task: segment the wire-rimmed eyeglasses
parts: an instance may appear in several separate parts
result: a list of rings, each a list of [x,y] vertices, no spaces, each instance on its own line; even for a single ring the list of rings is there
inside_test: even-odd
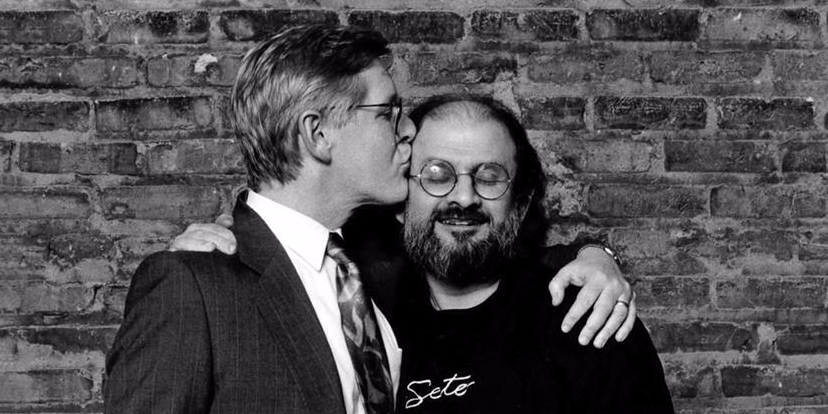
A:
[[[395,143],[398,144],[402,143],[402,138],[399,134],[399,125],[401,121],[403,102],[401,97],[396,97],[389,103],[375,104],[355,105],[352,107],[356,109],[375,108],[386,108],[390,111],[389,118],[390,122],[394,125]]]
[[[425,192],[435,197],[444,197],[453,191],[460,175],[469,175],[472,179],[472,184],[475,191],[482,199],[493,200],[503,197],[509,189],[511,184],[511,178],[505,167],[496,163],[483,163],[477,166],[470,171],[458,173],[450,163],[444,160],[434,159],[426,163],[421,169],[419,174],[413,174],[408,177],[418,180],[420,185]]]

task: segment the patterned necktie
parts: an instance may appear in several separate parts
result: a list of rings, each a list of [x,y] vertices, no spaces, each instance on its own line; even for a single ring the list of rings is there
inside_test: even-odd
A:
[[[357,382],[364,400],[367,414],[389,414],[393,412],[393,389],[386,356],[382,339],[371,302],[364,292],[357,267],[345,254],[343,239],[336,233],[330,233],[326,252],[337,264],[337,297],[345,340],[355,370]]]

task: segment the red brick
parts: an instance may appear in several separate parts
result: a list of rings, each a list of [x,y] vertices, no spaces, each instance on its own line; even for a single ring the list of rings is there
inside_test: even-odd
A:
[[[703,129],[706,124],[706,116],[707,104],[703,99],[693,98],[655,98],[633,97],[598,97],[595,103],[595,129],[602,129],[668,130],[691,129]]]
[[[684,244],[683,239],[686,232],[680,229],[636,228],[619,228],[613,229],[610,235],[610,244],[615,247],[628,263],[630,259],[637,258],[655,258],[664,256],[674,251],[675,247],[680,244]]]
[[[776,170],[775,159],[776,152],[774,147],[766,143],[746,142],[692,141],[666,141],[664,145],[665,157],[665,170],[670,171],[712,172],[763,173],[767,173]]]
[[[775,82],[805,81],[828,81],[828,53],[816,50],[802,51],[776,50],[771,56],[771,62],[773,73],[773,78]]]
[[[181,186],[137,186],[135,187],[119,187],[104,189],[102,196],[102,204],[105,217],[112,219],[132,218],[137,219],[159,219],[164,220],[199,219],[211,221],[212,217],[220,212],[220,196],[219,191],[211,187]]]
[[[666,382],[676,405],[677,412],[681,412],[681,404],[684,399],[689,399],[699,397],[720,397],[720,383],[718,370],[713,367],[705,365],[704,362],[697,363],[673,361],[667,360],[662,363],[664,369]]]
[[[77,101],[66,101],[64,102],[16,102],[0,104],[0,132],[10,132],[17,131],[32,132],[62,130],[79,131],[88,130],[89,107],[88,103]]]
[[[46,242],[36,237],[14,235],[0,237],[0,256],[6,260],[0,261],[0,280],[37,280],[43,278],[44,268],[47,263],[46,259],[47,255]]]
[[[93,382],[88,374],[78,370],[38,370],[40,371],[16,372],[0,372],[0,402],[48,402],[71,401],[88,401],[92,395]]]
[[[825,396],[828,392],[828,370],[817,368],[805,368],[793,369],[777,367],[755,366],[726,366],[721,369],[722,390],[725,397],[751,396],[757,396],[769,394],[778,396],[801,397]]]
[[[654,151],[652,145],[644,142],[617,139],[597,140],[587,140],[572,138],[564,139],[549,139],[533,143],[546,160],[558,155],[567,166],[576,172],[642,172],[650,169],[650,161]]]
[[[52,260],[64,263],[75,264],[85,259],[93,259],[97,258],[106,259],[111,259],[114,242],[112,238],[100,234],[92,233],[76,233],[62,235],[50,238],[47,251],[48,257]]]
[[[707,194],[705,190],[700,188],[669,186],[640,186],[618,185],[591,185],[589,191],[587,203],[590,214],[597,217],[693,217],[704,213],[707,203]]]
[[[110,315],[119,323],[122,321],[126,298],[128,293],[128,288],[126,287],[111,286],[106,288],[101,289],[105,306],[106,312]],[[133,276],[130,273],[128,277]]]
[[[177,131],[211,127],[213,122],[211,103],[209,97],[180,97],[164,97],[140,99],[129,99],[110,101],[96,101],[97,110],[96,119],[98,131],[103,132],[135,132],[161,130],[173,130]]]
[[[62,57],[14,56],[0,59],[0,86],[15,88],[83,88],[100,87],[127,88],[137,85],[140,75],[137,60],[128,58]]]
[[[148,83],[153,86],[232,86],[241,60],[241,56],[216,56],[206,53],[199,56],[171,56],[167,55],[150,59],[147,64]]]
[[[220,27],[230,41],[257,41],[262,40],[274,34],[287,26],[322,23],[332,25],[339,25],[339,19],[335,12],[320,10],[233,10],[222,12],[220,16]]]
[[[699,35],[699,10],[659,9],[657,10],[595,10],[587,14],[586,24],[591,40],[651,41],[695,41]]]
[[[783,262],[792,260],[799,236],[794,231],[777,228],[755,228],[739,226],[735,227],[722,227],[699,241],[698,249],[702,250],[704,255],[726,261],[732,265],[747,266],[754,264],[764,257]]]
[[[682,277],[655,276],[657,277],[639,277],[635,287],[637,298],[637,303],[644,308],[662,307],[673,308],[695,308],[707,306],[712,302],[709,293],[710,282],[706,279]],[[631,274],[638,274],[640,273],[630,270]]]
[[[576,130],[585,129],[585,124],[584,117],[586,101],[582,98],[570,97],[553,97],[549,98],[523,98],[518,101],[523,115],[524,126],[528,129],[561,130]]]
[[[0,140],[0,173],[5,173],[10,171],[11,167],[12,158],[12,154],[14,149],[14,142]]]
[[[78,42],[83,39],[84,31],[84,23],[80,14],[69,11],[1,11],[0,16],[0,44],[18,43],[23,44],[39,44],[43,43],[66,44]]]
[[[815,173],[828,172],[826,168],[826,142],[786,142],[781,146],[782,162],[782,172],[810,172]]]
[[[46,283],[30,283],[22,286],[17,286],[15,290],[19,298],[19,307],[11,310],[22,313],[49,312],[63,312],[76,313],[87,309],[92,303],[95,296],[94,288],[76,284],[62,284],[58,285]]]
[[[492,53],[453,53],[449,54],[425,53],[402,56],[409,66],[410,82],[415,85],[466,84],[491,83],[499,80],[510,79],[514,77],[518,65],[516,59],[512,55]]]
[[[625,270],[635,274],[648,275],[685,275],[704,274],[708,269],[696,256],[680,252],[665,255],[661,257],[638,259],[631,259],[627,261],[627,266]]]
[[[6,188],[2,190],[0,201],[0,219],[10,218],[14,219],[27,218],[48,218],[52,219],[65,218],[86,218],[92,212],[88,195],[83,191],[70,188]]]
[[[747,218],[817,217],[825,217],[825,196],[820,197],[806,188],[784,187],[777,186],[771,187],[739,187],[723,186],[712,190],[711,197],[711,214],[717,216]],[[812,211],[808,206],[816,207]],[[819,204],[823,208],[818,208]]]
[[[776,348],[781,355],[803,355],[828,354],[828,326],[822,325],[806,325],[784,326],[777,327],[778,334],[775,342]]]
[[[828,260],[828,234],[821,232],[816,231],[812,232],[808,232],[799,244],[799,256],[800,260]]]
[[[422,43],[445,44],[458,42],[464,35],[464,19],[456,13],[437,11],[411,11],[396,13],[381,11],[353,11],[348,14],[348,24],[373,29],[379,31],[392,43]]]
[[[136,145],[132,143],[100,144],[78,144],[68,145],[41,143],[25,143],[21,145],[20,158],[20,171],[42,173],[117,174],[140,174],[137,164],[137,152]]]
[[[55,353],[84,353],[90,351],[96,351],[107,352],[114,338],[117,328],[93,328],[61,327],[37,327],[39,328],[16,329],[6,329],[0,332],[0,337],[5,336],[33,345],[44,345],[50,347]]]
[[[659,51],[653,53],[648,60],[650,71],[650,77],[655,84],[676,85],[684,86],[689,93],[693,94],[716,95],[727,95],[747,93],[761,89],[763,86],[761,77],[765,62],[765,57],[762,53],[754,52],[726,51]]]
[[[209,33],[209,14],[205,11],[152,11],[144,12],[119,10],[104,12],[97,16],[99,25],[97,38],[102,43],[126,44],[181,43],[206,43]]]
[[[747,98],[726,98],[718,101],[719,117],[718,126],[723,129],[752,130],[773,130],[777,131],[804,130],[814,129],[814,120],[815,112],[813,103],[804,99],[790,98],[781,98],[768,101],[763,99]]]
[[[648,323],[648,329],[658,352],[723,352],[732,350],[744,352],[755,350],[759,340],[756,328],[751,326],[745,327],[730,323],[710,322],[693,322],[689,323]]]
[[[147,151],[149,174],[157,175],[162,174],[187,174],[196,173],[219,174],[236,174],[245,172],[241,152],[234,140],[192,140],[158,144]]]
[[[577,14],[571,11],[563,10],[529,10],[520,14],[511,12],[488,10],[479,10],[474,12],[471,17],[471,34],[484,40],[537,41],[562,41],[577,40],[578,32],[577,23],[579,19]]]
[[[603,84],[621,81],[638,82],[643,82],[645,69],[639,52],[617,49],[604,45],[591,45],[573,44],[565,48],[539,54],[532,54],[527,64],[528,78],[534,82],[547,83],[562,85],[585,83]]]
[[[720,47],[751,48],[757,47],[782,49],[791,48],[809,48],[821,46],[820,17],[816,11],[804,9],[754,9],[741,8],[737,9],[714,9],[709,11],[701,41]]]
[[[773,308],[777,309],[798,308],[823,308],[826,300],[826,279],[818,277],[808,278],[774,278],[768,279],[746,278],[735,280],[725,280],[716,282],[716,300],[719,308]]]

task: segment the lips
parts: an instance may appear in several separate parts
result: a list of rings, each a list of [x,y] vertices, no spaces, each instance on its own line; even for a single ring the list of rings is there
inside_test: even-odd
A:
[[[436,221],[443,225],[454,226],[476,226],[485,224],[489,222],[489,216],[478,211],[465,211],[457,209],[450,209],[440,214],[436,217]]]

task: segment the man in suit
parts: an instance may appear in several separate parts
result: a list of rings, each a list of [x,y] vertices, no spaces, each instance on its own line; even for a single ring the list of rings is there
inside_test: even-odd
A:
[[[374,413],[391,412],[399,379],[400,351],[388,321],[360,285],[358,273],[339,246],[339,229],[358,205],[400,203],[408,195],[406,178],[415,126],[404,113],[393,82],[379,59],[389,53],[386,41],[376,32],[340,27],[308,26],[289,29],[254,47],[243,60],[231,97],[235,129],[247,170],[249,191],[237,201],[233,216],[237,252],[229,256],[219,252],[166,252],[149,256],[135,273],[126,302],[124,320],[107,359],[106,413],[144,412],[195,412]]]
[[[393,397],[399,374],[400,352],[386,319],[348,275],[329,242],[357,205],[400,203],[407,195],[406,176],[414,125],[402,111],[396,87],[379,59],[389,53],[386,40],[376,32],[344,27],[306,26],[287,30],[256,46],[244,58],[231,96],[236,134],[242,148],[250,189],[245,200],[238,200],[234,213],[234,232],[239,244],[237,254],[170,252],[155,254],[144,261],[134,275],[126,302],[124,321],[108,356],[104,411],[110,413],[153,412],[270,413],[384,413],[393,410]]]

